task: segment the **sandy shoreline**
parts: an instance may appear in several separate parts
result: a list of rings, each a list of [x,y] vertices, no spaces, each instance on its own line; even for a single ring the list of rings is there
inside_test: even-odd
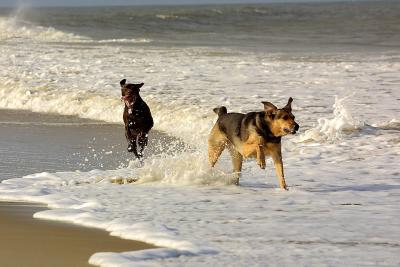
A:
[[[32,214],[39,211],[47,209],[39,205],[27,203],[0,202],[0,234],[1,238],[0,247],[0,258],[1,266],[26,266],[35,267],[56,266],[60,267],[83,266],[93,266],[88,264],[88,260],[91,255],[97,252],[106,252],[111,251],[116,252],[129,251],[153,248],[151,245],[141,242],[126,240],[111,236],[106,232],[101,230],[82,227],[70,224],[37,219],[33,219]]]
[[[0,110],[0,181],[33,173],[49,171],[87,170],[97,168],[115,168],[133,157],[126,152],[122,125],[110,124],[68,116],[63,116],[35,113],[27,111],[11,110]],[[89,257],[96,252],[114,252],[140,250],[155,247],[145,243],[112,237],[105,231],[77,226],[72,224],[33,219],[33,214],[47,208],[40,205],[29,203],[0,202],[0,253],[1,265],[10,267],[17,266],[89,266],[88,261]],[[157,139],[164,139],[168,144],[168,137],[154,131],[152,136],[157,135]],[[161,149],[158,143],[157,148],[150,146],[147,153],[157,153],[157,149]]]

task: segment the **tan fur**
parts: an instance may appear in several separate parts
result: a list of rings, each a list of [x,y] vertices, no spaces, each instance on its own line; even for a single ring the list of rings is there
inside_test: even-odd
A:
[[[272,133],[276,136],[283,136],[287,134],[282,130],[282,129],[286,127],[289,128],[294,122],[294,120],[292,119],[285,120],[281,119],[276,119],[278,120],[274,120],[270,121],[270,128]]]
[[[208,145],[209,162],[211,167],[213,167],[226,147],[229,151],[232,159],[233,168],[233,172],[238,175],[238,179],[236,183],[238,185],[240,173],[242,169],[242,164],[243,158],[256,158],[257,163],[261,169],[266,169],[266,161],[265,163],[266,156],[271,156],[274,162],[275,167],[280,186],[283,190],[287,188],[284,176],[281,152],[281,144],[267,143],[265,141],[262,137],[255,132],[252,133],[247,141],[242,144],[242,153],[239,152],[237,148],[233,145],[219,129],[218,125],[215,125],[209,136]]]
[[[228,148],[231,156],[233,168],[233,172],[237,175],[237,180],[235,184],[239,185],[239,180],[240,174],[242,167],[243,156],[238,152],[234,146],[228,139],[224,133],[220,131],[219,127],[216,123],[210,133],[208,141],[208,149],[209,163],[211,167],[215,167],[214,166],[225,148]]]
[[[209,163],[213,168],[215,164],[228,143],[228,139],[226,137],[220,130],[217,124],[215,124],[211,131],[210,136],[208,140],[208,149]]]

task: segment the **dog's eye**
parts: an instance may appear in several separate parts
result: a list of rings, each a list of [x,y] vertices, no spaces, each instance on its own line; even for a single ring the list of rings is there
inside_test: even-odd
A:
[[[288,120],[289,116],[288,118],[288,115],[286,115],[282,118],[285,120]]]

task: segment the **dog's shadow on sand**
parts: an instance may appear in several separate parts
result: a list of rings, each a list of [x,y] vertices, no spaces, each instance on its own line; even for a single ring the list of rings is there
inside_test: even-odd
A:
[[[364,184],[362,185],[342,186],[330,186],[327,188],[323,188],[319,189],[317,188],[309,190],[307,191],[314,192],[344,192],[348,191],[367,192],[375,192],[388,191],[393,190],[400,189],[400,185],[384,184]]]
[[[272,184],[257,182],[240,182],[240,187],[247,189],[251,189],[255,190],[260,189],[276,189],[277,187],[276,185]]]
[[[378,192],[396,190],[400,189],[400,185],[394,184],[364,184],[362,185],[340,186],[328,185],[324,188],[309,188],[307,189],[303,187],[304,192],[305,191],[318,193],[341,192],[349,192],[353,191],[358,192]],[[272,183],[250,182],[241,182],[240,187],[251,190],[266,189],[280,189],[276,185]],[[289,190],[294,188],[299,187],[299,185],[289,185]]]

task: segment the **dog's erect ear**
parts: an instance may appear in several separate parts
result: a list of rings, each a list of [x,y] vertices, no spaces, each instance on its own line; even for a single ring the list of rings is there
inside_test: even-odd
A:
[[[291,97],[289,97],[288,102],[284,108],[282,108],[289,112],[291,112],[292,108],[291,107],[291,103],[293,102],[293,98]]]
[[[138,84],[134,84],[134,88],[139,92],[141,87],[145,84],[144,83],[140,83]]]
[[[126,81],[126,79],[124,79],[120,81],[120,83],[121,87],[125,85]]]
[[[278,109],[277,108],[276,106],[269,102],[262,102],[262,103],[264,106],[264,110],[267,114],[271,114],[276,113],[274,112]]]

